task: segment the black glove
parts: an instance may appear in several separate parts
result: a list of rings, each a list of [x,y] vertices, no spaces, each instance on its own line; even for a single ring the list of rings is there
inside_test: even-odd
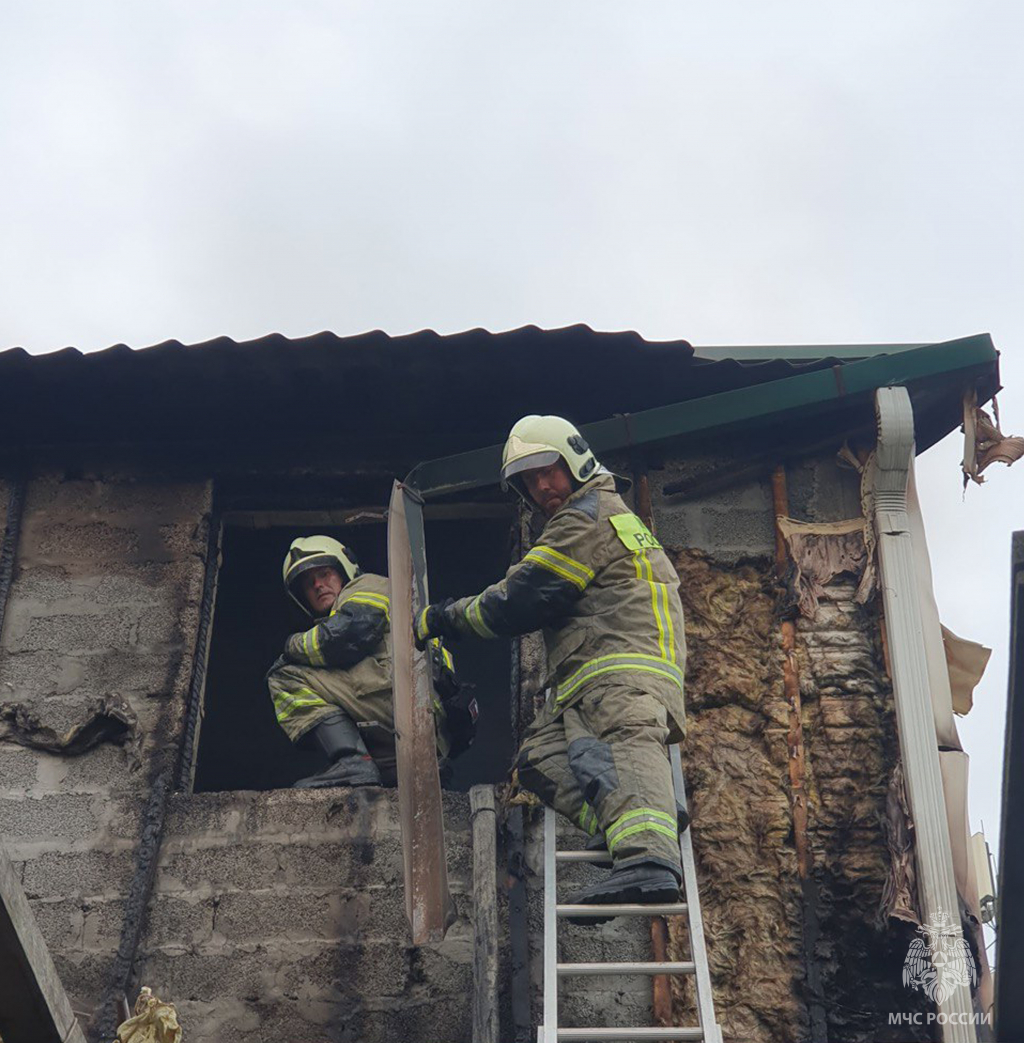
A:
[[[451,621],[447,610],[454,602],[450,598],[440,603],[429,605],[421,611],[414,623],[414,636],[416,648],[422,652],[431,638],[456,638],[460,636]]]

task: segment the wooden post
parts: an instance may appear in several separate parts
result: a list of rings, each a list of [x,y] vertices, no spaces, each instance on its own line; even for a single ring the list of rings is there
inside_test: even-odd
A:
[[[5,852],[0,847],[0,984],[0,1032],[5,1043],[85,1043],[85,1038],[74,1014],[13,866]]]
[[[494,790],[491,785],[478,785],[470,788],[473,854],[474,936],[474,987],[472,1007],[473,1043],[499,1043],[498,995],[498,929],[496,867],[496,824]]]
[[[440,783],[438,772],[431,672],[427,655],[416,651],[413,640],[413,622],[417,613],[428,603],[422,501],[413,491],[396,481],[390,503],[388,529],[391,628],[398,787],[403,853],[406,909],[415,945],[439,941],[444,937],[450,903],[447,875]]]
[[[799,680],[796,663],[795,622],[789,618],[781,622],[784,690],[789,708],[788,757],[794,834],[799,876],[802,880],[808,878],[811,862],[808,840],[808,821],[805,785],[805,756],[802,727],[802,709]],[[776,573],[780,581],[785,577],[788,561],[787,548],[778,520],[788,516],[789,510],[785,468],[780,465],[775,469],[772,480],[773,504],[775,513]]]
[[[821,978],[816,949],[820,935],[817,885],[812,872],[813,862],[808,833],[808,812],[805,782],[805,751],[802,724],[802,703],[796,657],[796,629],[794,620],[786,619],[781,622],[781,642],[783,657],[783,686],[789,709],[787,743],[794,841],[801,892],[803,943],[808,995],[807,999],[812,1038],[823,1043],[827,1042],[827,1019],[823,1004]],[[774,469],[772,480],[773,503],[775,518],[775,555],[776,575],[780,582],[784,579],[788,564],[788,549],[778,520],[789,515],[788,491],[785,466],[781,464]]]

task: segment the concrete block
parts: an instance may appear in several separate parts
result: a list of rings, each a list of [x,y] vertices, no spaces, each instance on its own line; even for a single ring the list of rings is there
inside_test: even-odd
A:
[[[181,645],[184,641],[181,624],[183,612],[181,604],[165,603],[144,608],[139,613],[134,622],[134,630],[131,643],[133,648],[152,651],[171,645]]]
[[[79,595],[79,587],[63,567],[58,565],[41,565],[33,567],[23,567],[17,571],[16,587],[19,600],[37,603],[60,603],[65,602]]]
[[[170,894],[190,889],[212,894],[231,889],[259,889],[275,885],[321,887],[401,887],[402,861],[400,841],[390,836],[385,842],[364,839],[333,843],[285,843],[239,844],[170,849],[162,851],[156,884],[158,892]]]
[[[806,461],[788,470],[787,479],[791,515],[800,520],[823,522],[834,521],[860,516],[860,476],[850,468],[840,468],[833,454],[824,454],[814,460]]]
[[[283,888],[256,892],[235,892],[222,895],[217,903],[216,932],[235,943],[262,942],[269,945],[279,939],[291,941],[340,941],[355,942],[370,938],[371,909],[398,909],[402,916],[388,918],[397,933],[383,939],[399,945],[404,939],[404,901],[397,889],[389,893],[349,890],[343,893],[296,891]],[[375,937],[383,937],[379,931],[374,931]]]
[[[29,484],[23,538],[25,564],[69,563],[77,567],[84,561],[153,561],[172,560],[191,553],[201,554],[205,548],[205,516],[210,510],[210,483],[107,481],[65,481],[51,475],[35,479]]]
[[[134,871],[134,853],[131,849],[118,852],[105,851],[49,852],[27,860],[24,865],[23,885],[28,897],[55,896],[93,898],[127,894]]]
[[[145,929],[147,948],[174,947],[188,948],[211,942],[220,899],[216,897],[198,897],[194,895],[170,896],[161,894],[149,903]]]
[[[392,1043],[397,1040],[429,1040],[433,1043],[468,1043],[472,1037],[471,1007],[468,988],[465,997],[454,996],[438,997],[419,1002],[394,1004],[387,1009],[363,1013],[358,1035],[350,1037],[363,1043]]]
[[[192,520],[175,524],[159,526],[158,530],[160,538],[166,551],[175,557],[184,557],[190,554],[205,553],[207,541],[206,526]]]
[[[40,753],[38,788],[64,792],[99,792],[111,794],[120,792],[136,791],[146,783],[133,749],[130,745],[117,745],[107,742],[75,757],[65,757]]]
[[[138,557],[141,544],[140,533],[136,528],[102,521],[83,521],[78,524],[55,520],[48,521],[27,512],[24,529],[26,546],[30,546],[34,560],[50,563],[87,560],[92,562],[115,561]]]
[[[734,551],[753,555],[774,553],[774,517],[770,510],[754,510],[707,505],[701,508],[702,531],[705,543],[702,548],[713,554],[717,551]]]
[[[119,943],[124,913],[124,899],[103,899],[59,898],[32,901],[33,914],[51,952],[92,951],[106,952],[115,951]]]
[[[366,787],[354,789],[205,793],[173,796],[169,811],[167,834],[177,836],[215,836],[268,839],[275,837],[343,837],[370,838],[399,831],[396,792]]]
[[[95,798],[104,810],[104,822],[109,837],[137,840],[140,835],[142,819],[145,811],[148,794],[140,793],[136,795],[117,795],[111,799],[99,797]]]
[[[22,841],[45,840],[60,843],[74,842],[92,837],[101,829],[102,807],[97,807],[96,797],[86,794],[54,794],[37,798],[7,799],[0,800],[0,835],[7,844]]]
[[[34,787],[37,773],[37,758],[33,752],[23,747],[0,742],[0,792],[9,791],[15,794],[20,794]]]
[[[17,602],[11,614],[9,626],[5,626],[4,649],[10,653],[40,651],[66,654],[101,653],[116,650],[122,652],[130,649],[136,625],[135,615],[127,609],[111,607],[89,613],[75,614],[29,615]]]
[[[566,1027],[592,1027],[596,1025],[613,1027],[644,1026],[653,1025],[649,980],[645,980],[645,987],[642,992],[622,979],[613,979],[623,984],[622,990],[593,986],[588,990],[564,993],[560,1007],[560,1023]]]
[[[111,982],[115,953],[86,952],[82,950],[56,951],[51,952],[58,975],[68,994],[74,1008],[83,1022],[96,1010]]]
[[[74,658],[43,651],[15,653],[6,648],[0,658],[0,698],[4,701],[23,701],[48,698],[55,695],[65,695],[75,692],[82,687],[90,670],[95,668],[96,657]]]
[[[254,1001],[277,990],[275,983],[279,961],[264,946],[248,950],[222,948],[216,952],[182,947],[169,947],[152,950],[144,946],[140,950],[136,962],[138,981],[147,983],[161,997],[173,997],[173,1001],[200,1001],[213,1003],[223,996]]]
[[[165,830],[165,837],[180,838],[213,835],[234,835],[250,802],[259,796],[254,792],[232,791],[195,794],[179,793],[172,794],[168,803]]]
[[[274,791],[250,803],[243,827],[249,834],[264,835],[331,832],[359,838],[375,838],[399,832],[396,791],[365,787],[365,788],[316,791]]]

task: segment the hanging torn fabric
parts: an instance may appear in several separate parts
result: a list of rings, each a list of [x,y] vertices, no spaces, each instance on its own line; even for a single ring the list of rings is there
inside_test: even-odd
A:
[[[977,403],[977,392],[973,389],[964,394],[963,405],[965,446],[962,464],[964,487],[970,479],[979,484],[985,481],[982,473],[991,463],[1000,462],[1009,466],[1024,455],[1024,438],[1013,436],[1004,436],[999,427],[998,405],[996,399],[992,398],[994,421]]]
[[[880,903],[879,922],[883,926],[890,917],[919,925],[921,921],[917,897],[916,867],[914,860],[914,828],[909,806],[901,761],[896,762],[887,788],[886,811],[883,828],[890,855],[889,868]]]
[[[974,689],[980,681],[992,653],[991,649],[979,643],[959,637],[942,624],[941,629],[949,678],[954,714],[965,715],[972,709]]]
[[[874,591],[874,567],[870,562],[865,539],[865,522],[863,517],[828,523],[806,523],[780,516],[777,521],[794,566],[793,587],[800,613],[808,619],[816,618],[819,598],[823,595],[825,586],[842,573],[848,573],[860,579],[855,599],[862,604],[869,600]]]

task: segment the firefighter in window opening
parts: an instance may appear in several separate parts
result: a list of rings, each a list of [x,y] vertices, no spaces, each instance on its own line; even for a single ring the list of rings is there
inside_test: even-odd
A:
[[[607,846],[614,867],[607,878],[570,898],[572,904],[661,903],[678,901],[681,872],[678,833],[688,825],[684,811],[676,805],[667,744],[681,740],[685,732],[684,697],[685,638],[677,575],[661,545],[619,496],[630,484],[601,466],[576,428],[561,417],[532,415],[514,424],[504,448],[501,480],[547,518],[538,542],[501,580],[476,596],[430,605],[416,618],[415,637],[421,648],[431,639],[475,635],[485,639],[542,629],[547,651],[548,699],[524,738],[516,763],[518,782],[595,838],[587,847]],[[580,923],[604,922],[590,917]]]
[[[294,783],[299,788],[396,784],[396,765],[391,664],[389,583],[385,577],[362,572],[352,551],[334,538],[320,535],[296,539],[290,546],[282,567],[285,590],[306,614],[317,620],[312,628],[291,636],[266,677],[278,722],[290,739],[303,747],[320,749],[330,761],[325,771]],[[438,748],[443,779],[450,759],[467,749],[474,738],[477,707],[466,688],[456,683],[452,658],[439,639],[430,643],[434,684],[439,700],[434,707],[438,723]]]

